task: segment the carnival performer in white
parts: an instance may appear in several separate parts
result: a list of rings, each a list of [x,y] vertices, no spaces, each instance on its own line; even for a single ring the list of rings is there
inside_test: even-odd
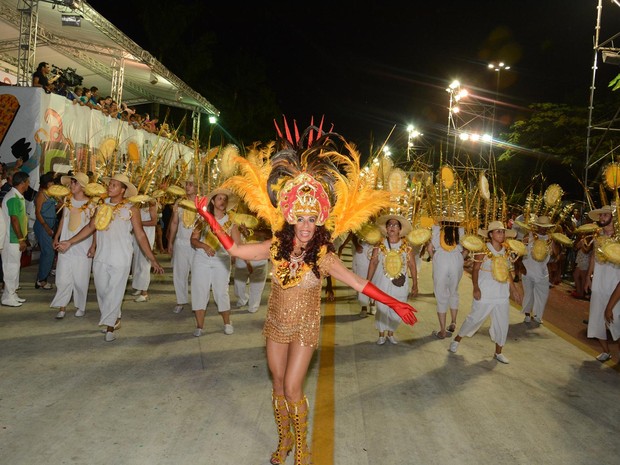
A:
[[[194,251],[190,243],[190,239],[196,222],[196,212],[180,207],[178,200],[174,205],[168,232],[168,253],[172,256],[173,280],[177,303],[174,309],[174,313],[180,313],[189,301],[189,278]],[[193,203],[196,197],[196,187],[194,176],[190,174],[185,183],[186,198]]]
[[[378,218],[377,223],[385,237],[383,241],[373,249],[369,265],[367,279],[385,293],[400,301],[407,301],[409,296],[413,297],[417,296],[417,271],[413,249],[403,238],[412,230],[411,223],[402,215],[388,214]],[[375,317],[375,325],[379,333],[377,344],[382,346],[387,340],[393,344],[397,343],[394,333],[402,321],[401,317],[389,306],[383,303],[377,302],[377,311]],[[407,276],[409,271],[411,279]],[[408,291],[411,285],[411,292]]]
[[[351,266],[352,271],[357,275],[362,277],[367,276],[370,263],[370,257],[374,248],[367,242],[351,231],[347,238],[338,249],[338,256],[341,256],[343,248],[349,243],[351,244],[352,261]],[[361,308],[359,316],[363,318],[367,317],[368,313],[375,314],[374,305],[372,305],[369,297],[359,291],[357,294]]]
[[[598,209],[590,211],[588,215],[600,228],[599,236],[596,237],[585,286],[585,290],[591,290],[591,294],[588,320],[587,337],[597,339],[603,351],[596,358],[601,362],[606,362],[612,358],[610,351],[607,332],[608,327],[605,320],[605,311],[611,297],[620,281],[620,266],[608,261],[601,252],[601,248],[605,242],[612,239],[615,233],[614,222],[614,212],[611,206],[606,205]],[[615,341],[620,336],[620,332],[617,325],[613,325],[608,328],[612,331],[612,336]],[[612,316],[620,313],[620,304],[615,303],[611,310]]]
[[[125,174],[116,174],[110,178],[104,177],[104,182],[108,182],[108,197],[103,204],[98,206],[98,212],[79,233],[67,240],[59,242],[57,249],[64,254],[73,245],[89,237],[96,231],[96,250],[93,262],[93,275],[101,317],[99,325],[104,327],[105,341],[110,342],[116,339],[114,331],[120,328],[121,308],[130,270],[133,249],[131,231],[134,234],[143,251],[150,261],[155,273],[163,273],[163,269],[154,256],[142,227],[138,208],[128,202],[127,198],[137,195],[137,190]]]
[[[440,329],[432,333],[438,338],[442,339],[455,330],[459,303],[458,287],[463,274],[464,259],[468,253],[459,242],[460,238],[464,236],[464,228],[459,226],[459,219],[455,217],[444,217],[439,220],[439,225],[432,225],[432,235],[427,247],[428,252],[432,260],[433,282],[434,293],[437,304],[437,312]],[[451,315],[451,324],[446,328],[446,315],[449,308]]]
[[[141,249],[134,235],[133,246],[132,277],[132,287],[134,291],[132,295],[136,297],[134,302],[146,302],[148,299],[148,290],[151,279],[151,265],[148,259]],[[155,200],[151,200],[140,208],[140,214],[144,231],[146,235],[151,250],[152,250],[155,238],[155,230],[158,219],[157,212],[157,204]]]
[[[261,301],[263,291],[266,284],[266,280],[268,269],[268,259],[247,261],[236,257],[234,265],[234,292],[237,299],[236,307],[240,308],[246,305],[248,306],[248,312],[255,313],[258,311]],[[246,226],[240,225],[239,228],[242,243],[261,242],[268,239],[270,237],[262,237],[255,232],[252,235]]]
[[[521,295],[519,290],[513,282],[509,258],[503,245],[506,236],[512,237],[516,235],[514,231],[506,230],[501,221],[492,221],[489,225],[487,230],[479,230],[479,235],[488,238],[485,252],[475,254],[472,274],[473,292],[473,299],[471,311],[464,321],[456,336],[449,346],[449,351],[455,353],[463,337],[472,337],[479,329],[487,317],[491,316],[490,336],[495,345],[494,359],[507,365],[509,361],[502,352],[507,339],[509,324],[510,294],[519,304],[521,300]]]
[[[195,317],[196,325],[194,336],[198,337],[203,334],[206,310],[212,290],[215,302],[224,324],[224,333],[228,335],[233,334],[234,330],[230,317],[231,309],[229,291],[229,283],[231,271],[231,258],[227,251],[208,228],[204,227],[206,223],[201,223],[194,230],[191,237],[191,245],[196,251],[193,258],[191,272],[191,285],[192,307]],[[241,243],[241,238],[237,225],[233,224],[227,212],[235,207],[239,198],[227,189],[216,188],[209,194],[207,209],[214,216],[222,230],[231,236],[236,243]]]
[[[60,319],[65,317],[66,309],[72,297],[76,309],[74,317],[82,317],[85,313],[89,285],[91,276],[92,260],[95,250],[92,235],[69,249],[66,253],[58,254],[56,269],[56,293],[49,307],[60,308],[55,318]],[[90,180],[85,173],[78,172],[73,175],[61,176],[61,183],[70,189],[70,194],[65,200],[59,225],[56,232],[53,245],[56,250],[60,241],[65,241],[76,235],[80,230],[90,222],[95,208],[90,202],[90,198],[85,194],[84,189]]]
[[[525,314],[524,322],[528,323],[533,319],[534,323],[542,324],[544,312],[549,295],[550,283],[548,266],[551,256],[559,253],[556,243],[550,240],[548,232],[555,227],[547,216],[539,216],[531,223],[536,230],[528,232],[523,241],[526,245],[527,253],[521,261],[526,271],[522,274],[523,296],[523,304],[521,313]]]

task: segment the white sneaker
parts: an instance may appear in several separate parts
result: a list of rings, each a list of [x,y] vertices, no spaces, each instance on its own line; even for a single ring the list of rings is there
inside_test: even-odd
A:
[[[116,338],[114,332],[106,331],[105,336],[105,341],[107,342],[111,342],[115,340]]]
[[[239,302],[237,302],[234,307],[234,308],[239,309],[244,307],[248,305],[248,302],[243,303]]]
[[[22,298],[18,296],[16,296],[15,300],[18,302],[22,303],[26,302],[26,299],[24,298]]]
[[[19,307],[23,305],[23,303],[16,300],[9,300],[7,301],[3,301],[1,302],[3,306],[14,307]]]
[[[202,334],[202,328],[196,328],[193,333],[194,336],[196,337],[200,337]]]
[[[144,302],[148,301],[148,295],[139,295],[135,300],[134,298],[134,302]]]
[[[173,310],[173,312],[177,314],[182,312],[184,306],[180,304],[177,304]]]
[[[256,308],[248,308],[248,312],[251,313],[256,313],[258,311],[258,307]]]
[[[56,316],[55,318],[58,319],[63,319],[65,316],[65,311],[59,311]]]
[[[141,295],[141,290],[134,290],[131,295],[133,296],[137,296]]]
[[[384,345],[386,341],[386,338],[381,336],[380,336],[377,341],[376,344],[379,345]]]
[[[85,310],[81,309],[77,309],[74,316],[77,317],[83,317],[85,314]]]
[[[224,327],[224,333],[227,335],[232,335],[234,331],[232,324],[225,324]]]
[[[612,357],[610,353],[600,353],[596,358],[597,360],[601,362],[605,362],[611,359]]]
[[[509,364],[509,360],[501,353],[495,353],[494,356],[495,359],[500,362],[505,364]]]
[[[448,350],[453,353],[456,353],[459,345],[459,342],[454,340],[450,343],[449,349]]]
[[[394,345],[398,344],[398,342],[395,338],[394,336],[387,336],[387,340],[392,344]]]
[[[537,316],[534,316],[533,319],[534,322],[540,325],[544,324],[543,323],[542,319]]]
[[[524,323],[530,323],[531,321],[531,317],[528,315],[526,315],[524,319]]]

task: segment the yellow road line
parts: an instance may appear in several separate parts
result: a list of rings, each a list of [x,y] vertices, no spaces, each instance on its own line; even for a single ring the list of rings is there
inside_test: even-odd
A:
[[[335,412],[334,378],[335,374],[335,339],[336,307],[335,302],[327,302],[325,306],[323,318],[319,356],[319,366],[315,400],[312,436],[312,444],[313,462],[322,465],[334,465]]]

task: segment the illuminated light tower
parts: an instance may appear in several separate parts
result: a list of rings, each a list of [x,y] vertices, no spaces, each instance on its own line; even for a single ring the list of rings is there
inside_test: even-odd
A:
[[[449,151],[449,147],[451,136],[454,135],[454,140],[452,157],[454,162],[456,155],[457,138],[458,134],[454,117],[460,110],[458,104],[460,100],[468,96],[469,92],[465,89],[462,89],[459,81],[455,79],[446,90],[450,94],[447,132],[447,140],[446,155]]]
[[[488,69],[493,71],[493,72],[497,73],[496,86],[495,98],[493,104],[492,116],[491,127],[491,137],[494,138],[495,136],[494,132],[494,128],[496,117],[496,105],[499,97],[499,93],[501,74],[502,70],[509,70],[510,66],[506,65],[505,63],[501,61],[497,63],[488,63]],[[489,155],[491,158],[493,154],[493,144],[491,141]]]
[[[412,125],[408,125],[407,128],[408,137],[407,144],[407,161],[411,161],[410,154],[411,151],[414,147],[413,140],[418,137],[422,136],[423,134],[416,130],[414,126]]]

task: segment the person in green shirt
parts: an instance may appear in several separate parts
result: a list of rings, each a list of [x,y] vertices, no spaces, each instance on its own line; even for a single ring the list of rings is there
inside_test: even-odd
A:
[[[26,211],[25,200],[23,195],[29,187],[30,180],[28,173],[18,171],[13,176],[11,189],[5,196],[2,202],[2,214],[7,226],[3,240],[4,244],[1,254],[5,285],[1,300],[2,305],[14,307],[21,306],[25,300],[19,297],[16,291],[19,286],[19,277],[21,265],[21,254],[28,247],[27,232],[28,217]]]

